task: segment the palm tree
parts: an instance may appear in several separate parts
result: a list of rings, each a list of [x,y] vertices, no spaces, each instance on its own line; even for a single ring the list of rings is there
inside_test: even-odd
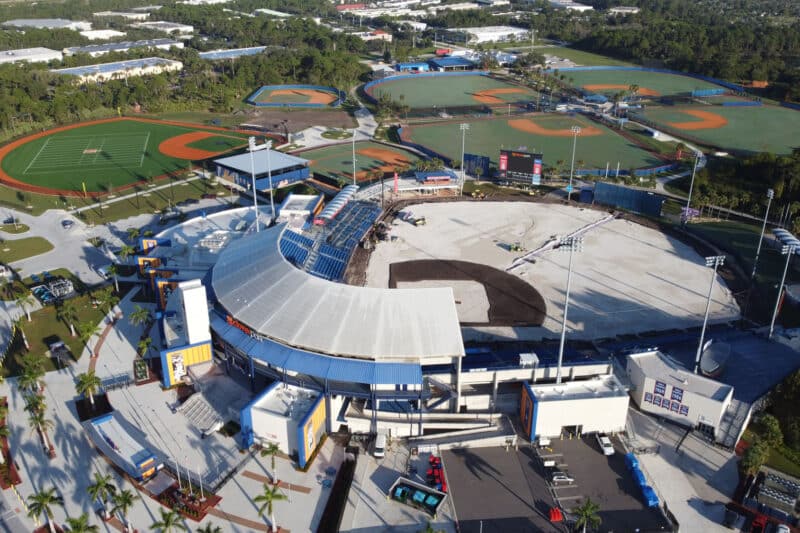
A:
[[[213,523],[210,523],[197,529],[195,533],[222,533],[222,527],[218,526]]]
[[[22,326],[22,322],[21,318],[17,318],[14,322],[13,327],[14,325],[14,331],[19,332],[26,350],[30,350],[30,346],[26,335],[24,330]]]
[[[94,482],[88,486],[87,491],[94,501],[99,501],[101,504],[104,517],[106,519],[110,518],[110,513],[107,508],[106,504],[110,497],[113,497],[116,493],[116,488],[112,481],[112,476],[108,474],[102,474],[99,472],[94,472]]]
[[[89,524],[89,517],[88,513],[84,513],[77,517],[67,518],[66,522],[71,533],[95,533],[99,531],[99,526],[91,524]]]
[[[127,517],[128,513],[133,505],[134,501],[140,498],[129,490],[124,489],[113,495],[112,502],[114,506],[111,513],[115,513],[119,512],[122,517],[125,531],[130,531],[133,529]]]
[[[599,506],[588,497],[585,502],[574,511],[577,517],[576,524],[577,527],[582,527],[583,533],[586,533],[587,527],[594,529],[600,525],[602,521],[598,514],[599,510]]]
[[[7,424],[0,427],[0,438],[8,438],[10,435],[10,430]],[[0,446],[0,465],[5,464],[5,457],[2,451],[2,446]]]
[[[44,396],[37,394],[30,394],[25,397],[25,405],[24,410],[31,415],[36,414],[41,414],[45,413],[46,409],[46,402]]]
[[[152,343],[152,338],[149,336],[140,340],[137,345],[139,355],[142,357],[148,352]]]
[[[271,533],[274,533],[276,529],[275,527],[276,523],[275,519],[273,506],[275,502],[288,499],[286,495],[279,491],[279,487],[276,485],[270,485],[264,482],[263,487],[263,493],[256,496],[253,500],[256,504],[261,504],[258,510],[259,517],[262,517],[266,511],[269,516]]]
[[[151,313],[149,309],[142,307],[138,305],[135,305],[134,309],[128,316],[128,320],[130,324],[134,326],[138,326],[142,324],[145,324],[151,320]]]
[[[98,307],[106,313],[109,313],[113,308],[119,301],[119,298],[110,290],[104,290],[99,293],[96,298],[98,302]]]
[[[15,300],[15,304],[22,309],[26,316],[28,322],[31,322],[30,307],[32,306],[33,302],[31,294],[27,293],[23,293],[18,296]]]
[[[128,257],[135,254],[135,248],[131,246],[127,245],[123,245],[120,250],[118,254],[120,258],[124,261],[126,261]]]
[[[18,379],[18,385],[20,389],[32,393],[36,392],[39,388],[41,379],[43,372],[38,368],[32,364],[23,368],[23,370]]]
[[[88,398],[92,407],[93,411],[95,406],[93,397],[100,389],[102,385],[100,378],[96,375],[94,370],[89,370],[88,372],[78,375],[76,383],[76,391],[81,395]]]
[[[135,242],[137,238],[138,238],[140,234],[140,229],[138,228],[132,227],[127,229],[127,232],[128,240],[132,242]]]
[[[74,324],[77,317],[77,309],[74,303],[70,299],[61,305],[58,309],[58,316],[59,320],[62,320],[68,324],[72,337],[76,336]]]
[[[55,528],[52,522],[53,513],[52,508],[53,505],[64,505],[63,497],[56,493],[56,487],[52,487],[48,490],[44,490],[32,495],[28,499],[28,516],[34,518],[40,515],[44,515],[46,522],[51,533],[55,533]]]
[[[39,411],[37,412],[31,412],[29,416],[29,423],[33,431],[34,430],[38,430],[42,438],[44,446],[49,454],[50,450],[50,444],[47,430],[55,428],[52,420],[46,418],[44,411]]]
[[[115,288],[115,292],[119,293],[118,276],[119,272],[118,267],[114,262],[107,267],[107,273],[113,277],[114,284]]]
[[[101,329],[98,324],[90,322],[81,322],[78,326],[78,331],[79,337],[89,351],[92,357],[95,357],[90,343],[91,338],[96,334],[100,333]]]
[[[174,531],[187,531],[188,529],[180,521],[181,519],[179,514],[172,510],[168,511],[162,508],[158,508],[162,519],[151,524],[150,528],[154,530],[158,529],[164,533],[171,533]]]
[[[278,483],[278,480],[276,466],[276,462],[275,458],[278,453],[280,453],[280,449],[277,444],[271,442],[264,448],[260,452],[261,457],[270,457],[271,461],[271,468],[273,480],[273,483]]]

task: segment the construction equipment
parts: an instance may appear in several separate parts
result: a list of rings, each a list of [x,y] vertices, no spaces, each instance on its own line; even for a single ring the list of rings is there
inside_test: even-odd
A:
[[[485,199],[485,194],[479,189],[477,189],[471,193],[472,198],[481,199]]]
[[[521,244],[520,242],[516,242],[514,243],[509,245],[509,251],[514,252],[525,252],[526,250]]]
[[[421,217],[414,219],[413,224],[416,226],[421,226],[426,225],[426,218],[424,217]]]

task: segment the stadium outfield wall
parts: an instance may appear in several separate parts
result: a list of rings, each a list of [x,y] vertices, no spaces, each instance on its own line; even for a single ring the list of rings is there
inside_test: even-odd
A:
[[[698,74],[656,68],[644,67],[595,66],[582,66],[580,67],[574,67],[555,69],[547,69],[545,72],[553,73],[556,69],[560,73],[587,71],[636,71],[656,73],[683,76],[715,84],[737,92],[746,92],[742,86],[711,77]]]
[[[325,86],[301,84],[292,84],[288,85],[273,85],[263,86],[247,97],[246,102],[257,107],[284,107],[307,108],[315,108],[338,107],[346,100],[346,92],[329,86]],[[328,104],[312,103],[286,103],[258,102],[257,99],[264,91],[300,89],[315,90],[328,92],[337,96],[336,100]]]

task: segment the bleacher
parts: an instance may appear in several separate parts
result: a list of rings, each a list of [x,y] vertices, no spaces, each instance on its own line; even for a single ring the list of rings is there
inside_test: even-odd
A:
[[[346,266],[346,262],[341,261],[325,255],[320,254],[309,272],[314,275],[323,279],[334,281],[339,281],[342,279]]]
[[[280,252],[285,258],[302,269],[313,245],[314,241],[306,237],[289,230],[285,230],[280,241]]]
[[[382,211],[379,205],[369,202],[357,201],[348,203],[339,214],[332,229],[331,236],[328,240],[330,244],[338,248],[347,250],[349,255],[368,231]]]

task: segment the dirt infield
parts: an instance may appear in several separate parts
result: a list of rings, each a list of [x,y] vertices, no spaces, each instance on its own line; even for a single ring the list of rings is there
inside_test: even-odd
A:
[[[581,86],[584,90],[595,92],[595,91],[618,90],[627,91],[630,87],[629,85],[619,84],[589,84]],[[637,94],[643,96],[661,96],[661,92],[645,87],[641,87],[637,90]]]
[[[552,137],[571,137],[573,134],[571,129],[547,129],[529,119],[512,119],[507,122],[510,127],[523,132]],[[582,127],[580,133],[580,137],[593,136],[598,136],[604,134],[601,130],[592,126]]]
[[[456,280],[473,281],[483,285],[489,302],[488,323],[461,323],[466,326],[488,325],[493,326],[541,326],[546,316],[546,305],[543,297],[535,288],[519,278],[491,266],[463,261],[451,260],[425,259],[390,264],[389,288],[397,288],[397,283],[408,282],[417,282],[427,280]]]
[[[502,104],[509,103],[493,95],[499,94],[507,94],[524,93],[529,92],[521,88],[520,88],[509,87],[511,88],[500,88],[484,90],[473,94],[473,98],[479,103],[492,105],[495,104]]]
[[[164,141],[158,146],[158,150],[163,154],[174,158],[192,160],[198,160],[213,157],[219,153],[190,147],[186,145],[214,136],[218,134],[208,132],[196,131],[170,138]]]
[[[401,154],[388,149],[372,148],[364,148],[356,151],[356,153],[385,163],[375,169],[385,172],[393,171],[396,167],[410,164],[410,160]],[[365,179],[368,173],[363,171],[357,173],[357,179]]]
[[[328,92],[312,89],[274,89],[264,98],[260,98],[258,101],[274,103],[279,103],[281,102],[280,98],[274,98],[281,96],[304,96],[309,99],[303,103],[320,104],[329,104],[337,99],[338,97]]]
[[[674,128],[686,131],[714,129],[722,128],[728,124],[727,119],[715,113],[706,111],[696,110],[683,110],[680,112],[700,119],[699,121],[675,122],[669,122],[668,125]]]

